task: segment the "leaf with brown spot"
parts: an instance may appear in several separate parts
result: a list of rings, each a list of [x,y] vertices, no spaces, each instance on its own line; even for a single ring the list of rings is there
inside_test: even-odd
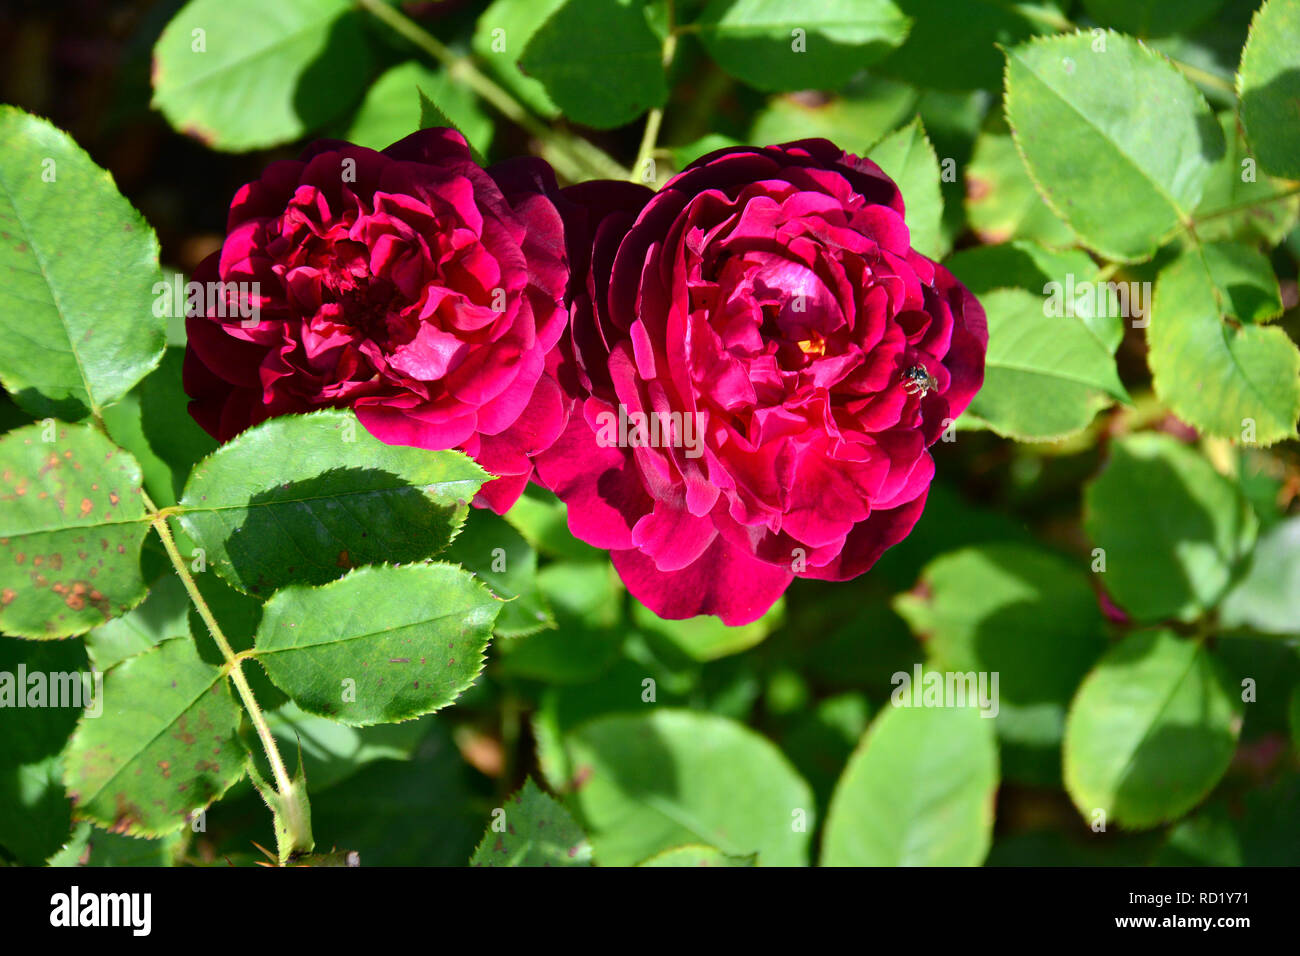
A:
[[[59,638],[81,634],[128,611],[143,599],[147,590],[139,568],[141,547],[149,526],[141,497],[133,494],[112,506],[107,488],[139,488],[141,470],[135,459],[90,426],[57,423],[50,433],[43,424],[33,424],[5,434],[0,440],[0,478],[0,594],[0,629],[12,635],[33,638]],[[101,553],[93,555],[76,546],[91,532],[102,541]]]
[[[74,816],[132,836],[157,836],[182,828],[188,815],[211,804],[243,775],[247,755],[235,735],[240,713],[224,680],[222,669],[202,660],[191,638],[170,639],[113,667],[104,677],[102,716],[81,718],[65,753],[65,783],[74,804]],[[191,730],[197,726],[212,731],[201,741]]]

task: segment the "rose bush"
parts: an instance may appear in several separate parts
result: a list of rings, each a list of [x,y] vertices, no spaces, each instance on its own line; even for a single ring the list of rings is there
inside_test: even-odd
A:
[[[726,148],[699,159],[656,192],[624,183],[591,182],[566,189],[576,274],[571,327],[552,363],[574,407],[562,436],[538,458],[538,479],[567,503],[572,532],[606,550],[631,593],[663,618],[713,614],[732,625],[761,617],[796,576],[839,581],[858,576],[911,530],[923,509],[934,466],[927,449],[981,386],[988,331],[980,304],[946,269],[911,249],[901,193],[879,167],[822,139],[775,146]],[[601,429],[620,416],[672,416],[699,429],[703,449],[690,449],[677,431],[658,441],[612,441]]]
[[[465,451],[499,479],[486,485],[477,501],[504,512],[526,485],[532,467],[528,455],[548,445],[563,425],[563,405],[554,381],[544,374],[545,357],[565,327],[564,291],[568,278],[562,223],[553,202],[556,186],[550,167],[539,159],[519,158],[483,169],[474,162],[462,136],[452,129],[429,129],[411,135],[380,152],[328,139],[314,143],[295,161],[278,161],[237,193],[231,205],[225,244],[196,270],[194,281],[228,283],[229,294],[245,297],[234,309],[220,303],[188,317],[185,383],[195,420],[222,442],[268,417],[326,406],[353,406],[362,425],[386,443]]]

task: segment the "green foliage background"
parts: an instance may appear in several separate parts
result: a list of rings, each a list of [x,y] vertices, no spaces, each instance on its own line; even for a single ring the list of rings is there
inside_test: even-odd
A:
[[[105,714],[0,706],[0,862],[31,865],[200,865],[279,860],[438,865],[1293,865],[1300,861],[1300,349],[1300,0],[804,0],[495,0],[491,3],[318,0],[79,1],[75,18],[34,5],[1,13],[0,121],[0,643],[0,672],[104,671]],[[822,137],[875,160],[901,184],[916,248],[947,264],[985,303],[991,332],[985,389],[934,451],[939,473],[918,528],[865,576],[847,585],[797,581],[773,612],[748,627],[660,620],[625,593],[603,554],[569,536],[561,503],[532,489],[504,519],[464,507],[486,475],[464,456],[381,446],[344,411],[274,420],[217,449],[183,411],[183,323],[153,314],[155,282],[187,273],[221,241],[228,198],[267,163],[324,134],[377,148],[431,123],[455,124],[485,160],[538,152],[566,182],[623,175],[653,184],[717,146]],[[897,674],[997,672],[999,711],[891,706]],[[1129,308],[1118,309],[1098,288],[1124,288]],[[338,686],[352,680],[358,704],[339,703]]]

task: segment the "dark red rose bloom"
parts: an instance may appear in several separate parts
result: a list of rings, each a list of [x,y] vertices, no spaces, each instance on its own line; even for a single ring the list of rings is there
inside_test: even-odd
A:
[[[632,594],[664,618],[713,613],[730,625],[761,617],[796,576],[842,581],[862,573],[911,530],[923,509],[934,466],[927,449],[981,387],[988,331],[980,304],[947,270],[911,249],[902,199],[895,184],[872,162],[845,153],[824,139],[772,147],[737,147],[714,152],[681,171],[658,193],[621,183],[589,183],[567,189],[576,291],[569,333],[551,361],[574,406],[562,436],[537,458],[537,479],[567,502],[570,527],[578,537],[612,552],[612,561]],[[662,422],[658,433],[634,423]]]
[[[569,273],[553,174],[541,159],[515,159],[484,170],[473,161],[459,132],[429,128],[378,152],[335,140],[314,143],[295,161],[276,162],[238,192],[231,205],[226,243],[194,272],[195,282],[247,283],[237,295],[252,321],[225,305],[188,318],[185,382],[195,420],[222,442],[266,417],[330,406],[353,406],[363,426],[384,442],[435,449],[461,448],[500,479],[485,486],[479,500],[502,512],[516,499],[533,471],[529,455],[550,444],[564,426],[565,406],[555,381],[545,373],[545,360],[568,321],[564,300]]]

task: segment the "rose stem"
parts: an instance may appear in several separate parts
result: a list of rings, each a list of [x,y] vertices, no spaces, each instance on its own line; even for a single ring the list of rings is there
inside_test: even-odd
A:
[[[242,663],[245,658],[234,651],[199,590],[176,544],[168,524],[169,510],[157,508],[146,492],[142,491],[145,506],[151,517],[151,522],[188,594],[227,663],[230,678],[235,685],[262,744],[281,796],[288,800],[292,799],[293,784],[264,715],[242,670]],[[311,841],[310,833],[291,833],[295,846],[308,845]]]
[[[394,7],[381,0],[355,0],[356,4],[424,51],[445,67],[452,78],[462,81],[473,91],[507,118],[538,140],[555,155],[567,179],[580,182],[587,173],[609,178],[626,178],[629,174],[622,166],[592,144],[584,143],[582,148],[576,148],[566,137],[542,123],[509,93],[477,68],[470,58],[455,54],[436,38]]]

